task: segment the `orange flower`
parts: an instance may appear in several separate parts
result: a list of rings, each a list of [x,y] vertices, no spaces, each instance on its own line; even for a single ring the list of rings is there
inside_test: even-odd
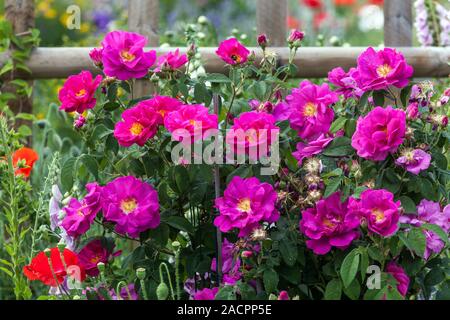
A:
[[[25,168],[17,168],[15,172],[16,175],[22,175],[28,178],[30,174],[34,164],[38,159],[39,158],[37,153],[32,149],[31,148],[23,147],[14,152],[12,158],[14,167],[17,167],[19,160],[25,160],[26,166]]]
[[[350,6],[355,4],[356,0],[334,0],[335,5],[338,6]]]

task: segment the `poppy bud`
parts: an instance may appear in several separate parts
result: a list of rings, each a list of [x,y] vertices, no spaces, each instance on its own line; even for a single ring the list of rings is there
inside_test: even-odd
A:
[[[169,294],[169,290],[167,285],[163,282],[161,282],[158,286],[156,292],[156,293],[158,300],[166,300]]]
[[[267,34],[260,34],[259,36],[258,34],[257,41],[259,45],[263,50],[267,47],[268,43],[268,39],[266,35]]]

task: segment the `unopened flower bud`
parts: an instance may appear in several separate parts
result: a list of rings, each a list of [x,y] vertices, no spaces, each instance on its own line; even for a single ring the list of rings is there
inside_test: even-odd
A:
[[[278,297],[272,293],[269,295],[268,301],[269,300],[278,300]]]
[[[196,48],[194,43],[191,43],[187,51],[187,55],[189,59],[191,59],[195,56],[196,52]]]
[[[260,34],[259,36],[258,34],[257,40],[258,44],[263,50],[267,47],[268,43],[268,39],[266,34]]]
[[[161,282],[158,286],[156,290],[157,299],[160,300],[166,300],[169,294],[169,289],[167,285],[163,282]]]
[[[144,268],[138,268],[136,271],[136,277],[140,280],[144,280],[146,275],[146,269]]]
[[[253,252],[248,250],[245,250],[247,251],[243,251],[241,254],[241,257],[244,258],[250,258],[253,254]]]
[[[180,242],[176,241],[173,241],[172,243],[172,247],[176,250],[178,250],[179,249],[181,245]]]
[[[298,31],[300,30],[292,29],[287,41],[290,47],[295,48],[297,48],[301,46],[301,42],[304,38],[304,32]]]

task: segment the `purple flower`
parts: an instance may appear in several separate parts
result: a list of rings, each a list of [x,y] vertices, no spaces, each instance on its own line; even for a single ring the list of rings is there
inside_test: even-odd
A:
[[[404,167],[407,171],[412,173],[418,175],[420,171],[427,170],[430,165],[431,160],[431,156],[423,150],[419,149],[415,149],[413,150],[409,149],[402,152],[402,156],[398,158],[395,162],[398,165]]]
[[[392,275],[395,279],[397,283],[397,289],[400,294],[404,297],[406,296],[408,289],[410,281],[409,277],[407,275],[402,267],[394,262],[390,261],[392,262],[389,262],[386,268],[386,272]]]
[[[340,67],[331,70],[328,74],[328,81],[337,87],[336,94],[344,96],[345,100],[346,99],[354,97],[358,97],[358,98],[362,96],[363,92],[358,86],[357,79],[358,73],[356,68],[351,68],[347,73]]]
[[[219,289],[218,287],[214,287],[216,288],[208,289],[210,288],[205,288],[196,292],[193,299],[196,300],[214,300],[217,293]]]
[[[318,138],[307,143],[299,142],[297,145],[297,150],[291,154],[298,160],[298,165],[301,166],[304,159],[316,155],[320,153],[333,141],[334,137],[329,137],[325,134],[321,134]]]
[[[157,62],[157,68],[155,68],[154,72],[159,72],[167,70],[173,71],[178,69],[180,68],[188,62],[188,59],[186,54],[181,54],[179,53],[179,49],[177,48],[174,52],[170,51],[158,57]]]
[[[418,227],[425,223],[435,224],[443,229],[448,234],[450,230],[450,205],[447,205],[442,212],[439,203],[423,199],[417,207],[418,215],[404,215],[400,217],[400,222],[403,223]],[[427,243],[424,255],[424,259],[428,259],[432,252],[439,253],[443,249],[445,245],[441,238],[433,232],[428,230],[424,230],[424,235],[425,233]]]
[[[237,281],[241,279],[241,274],[239,270],[241,265],[241,261],[239,257],[239,249],[234,243],[230,243],[225,237],[222,246],[222,266],[223,280],[225,284],[230,285],[234,285]],[[213,257],[211,265],[211,270],[215,272],[217,271],[216,259]]]

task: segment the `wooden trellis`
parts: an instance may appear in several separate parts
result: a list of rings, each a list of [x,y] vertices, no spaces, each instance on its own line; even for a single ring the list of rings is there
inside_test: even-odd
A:
[[[450,73],[450,67],[447,63],[450,59],[450,48],[424,48],[412,47],[412,0],[385,0],[384,8],[385,18],[385,45],[398,48],[403,52],[407,60],[415,68],[415,77],[447,77]],[[65,78],[82,70],[98,71],[93,66],[88,55],[89,48],[47,48],[41,47],[35,49],[29,60],[28,65],[32,72],[29,77],[33,79],[46,78]],[[300,49],[294,62],[299,67],[298,76],[315,78],[326,77],[329,70],[338,66],[347,68],[355,65],[356,58],[365,48],[360,47],[344,48],[319,48],[309,47]],[[289,53],[284,46],[288,31],[286,26],[287,6],[287,0],[258,0],[256,13],[258,32],[267,34],[274,48],[270,48],[277,53],[281,61],[287,61]],[[129,29],[146,35],[149,39],[149,45],[154,47],[158,45],[158,7],[159,0],[129,0]],[[207,72],[226,72],[223,62],[215,54],[213,48],[200,48]],[[6,0],[5,4],[9,3],[8,11],[14,10],[16,19],[21,12],[32,20],[32,16],[26,11],[28,7],[24,3],[33,3],[33,0],[10,1]],[[26,19],[13,20],[17,33],[23,30],[24,25],[31,25]],[[7,53],[0,55],[0,66],[6,59]],[[154,48],[160,53],[171,49]],[[260,50],[251,47],[257,54]]]

